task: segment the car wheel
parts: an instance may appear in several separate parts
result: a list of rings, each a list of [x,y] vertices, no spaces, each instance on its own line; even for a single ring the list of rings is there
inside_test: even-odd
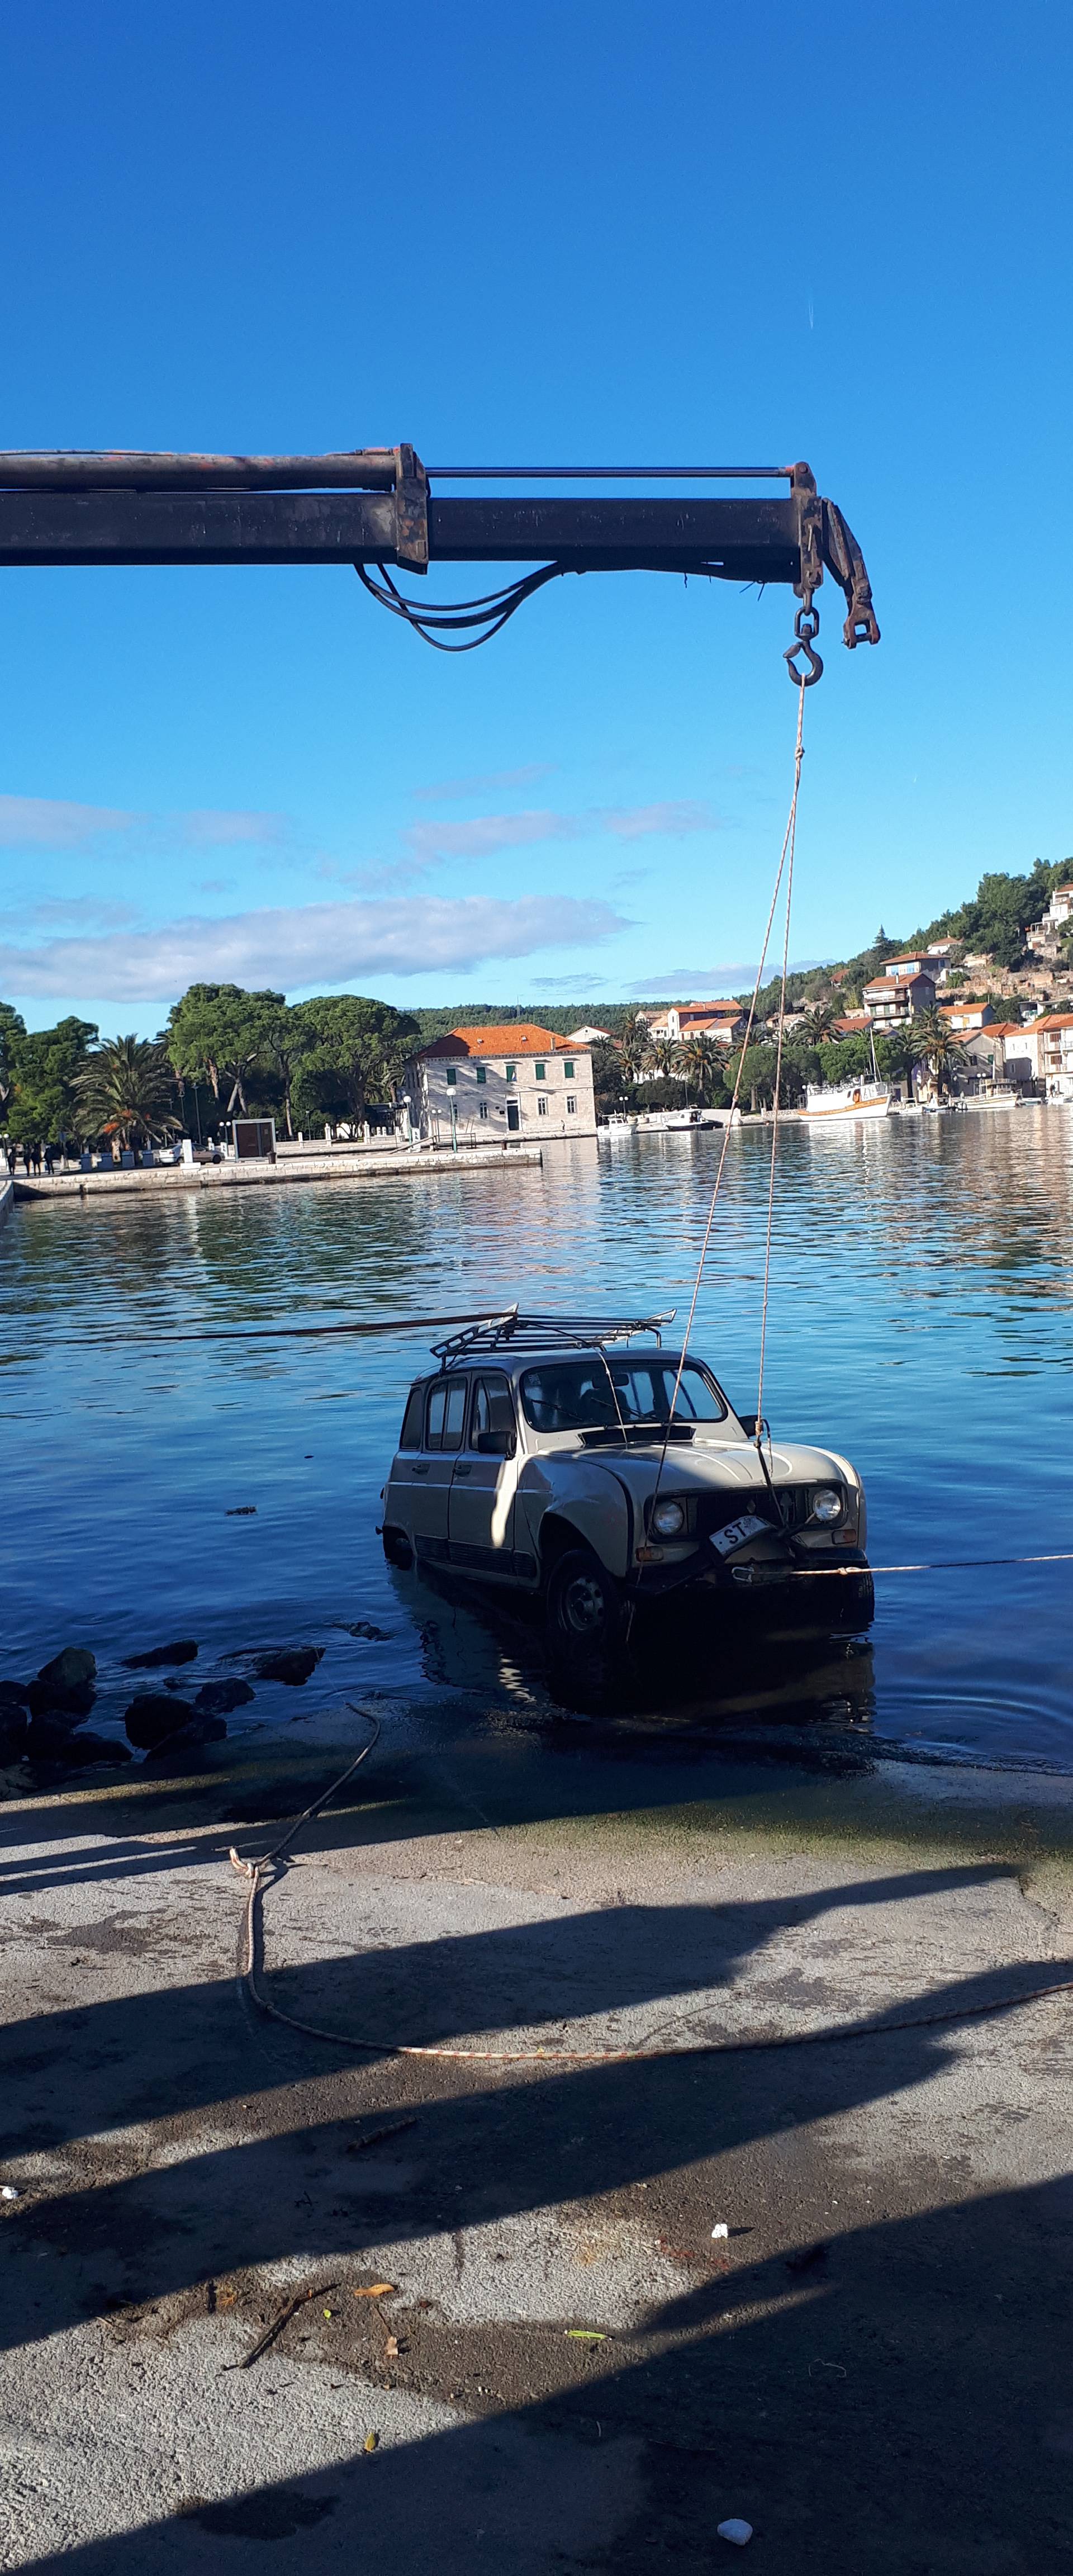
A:
[[[553,1566],[547,1585],[546,1625],[553,1680],[573,1699],[580,1692],[586,1702],[599,1701],[613,1685],[622,1668],[625,1640],[625,1605],[621,1588],[591,1551],[581,1548],[564,1553]]]
[[[410,1570],[414,1561],[414,1554],[410,1541],[404,1532],[396,1527],[385,1526],[382,1533],[383,1549],[386,1560],[391,1565],[402,1570]]]

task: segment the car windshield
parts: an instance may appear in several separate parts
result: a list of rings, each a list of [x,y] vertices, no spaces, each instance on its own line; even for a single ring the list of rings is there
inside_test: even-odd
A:
[[[525,1420],[538,1432],[581,1431],[641,1423],[665,1424],[669,1419],[678,1365],[677,1357],[662,1353],[557,1360],[525,1372],[520,1383]],[[713,1423],[726,1419],[727,1408],[709,1374],[695,1361],[685,1362],[674,1410],[676,1422]]]

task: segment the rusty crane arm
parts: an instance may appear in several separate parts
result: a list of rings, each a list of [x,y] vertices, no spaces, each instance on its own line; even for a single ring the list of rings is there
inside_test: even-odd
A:
[[[839,508],[819,495],[810,468],[532,469],[425,468],[411,447],[290,457],[40,452],[0,452],[0,566],[233,564],[378,566],[424,575],[431,564],[490,563],[542,566],[550,574],[640,569],[691,573],[721,580],[790,585],[809,614],[826,567],[846,596],[845,644],[880,640],[863,556]],[[449,494],[430,487],[456,482],[685,482],[782,481],[788,488],[777,496],[622,497],[609,490],[578,496]]]

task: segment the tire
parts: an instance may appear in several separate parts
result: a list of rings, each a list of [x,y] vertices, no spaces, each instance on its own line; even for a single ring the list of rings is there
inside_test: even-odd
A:
[[[414,1564],[414,1553],[410,1541],[404,1532],[396,1527],[384,1526],[382,1534],[384,1556],[389,1564],[401,1570],[409,1570]]]
[[[547,1582],[545,1622],[553,1684],[570,1700],[585,1705],[599,1705],[622,1676],[625,1658],[626,1615],[622,1589],[591,1550],[580,1547],[563,1552],[553,1566]]]

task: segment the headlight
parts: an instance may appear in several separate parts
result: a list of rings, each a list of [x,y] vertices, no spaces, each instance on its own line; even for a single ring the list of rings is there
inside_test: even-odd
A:
[[[843,1496],[836,1488],[818,1488],[814,1493],[812,1500],[812,1518],[819,1523],[829,1525],[841,1519],[844,1509]]]
[[[679,1534],[685,1528],[686,1516],[685,1508],[680,1502],[668,1499],[657,1504],[652,1515],[652,1529],[663,1537],[670,1538]]]

